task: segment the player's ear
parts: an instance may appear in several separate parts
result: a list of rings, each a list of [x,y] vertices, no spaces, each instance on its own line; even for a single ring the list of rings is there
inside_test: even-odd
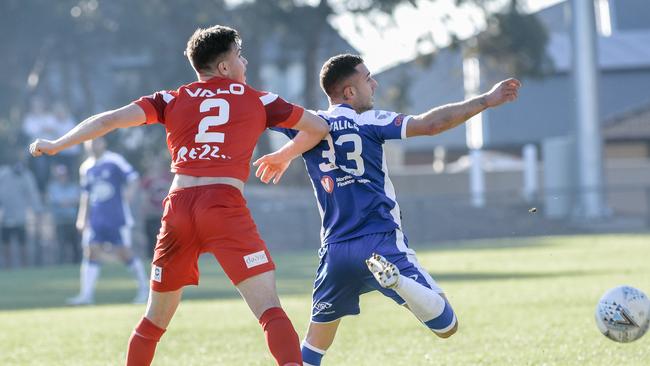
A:
[[[349,100],[353,98],[356,92],[355,88],[352,86],[345,86],[343,89],[343,96],[344,100]]]
[[[217,63],[217,70],[220,74],[224,76],[228,76],[229,69],[230,71],[229,65],[226,60],[224,60]]]

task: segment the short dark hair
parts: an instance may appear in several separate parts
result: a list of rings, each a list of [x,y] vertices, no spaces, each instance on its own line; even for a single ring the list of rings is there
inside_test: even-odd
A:
[[[340,83],[355,73],[356,71],[355,67],[364,62],[361,56],[349,54],[341,54],[331,58],[323,64],[320,74],[320,82],[322,88],[328,96],[332,97],[335,93],[337,88]]]
[[[225,26],[216,25],[209,28],[198,28],[190,38],[187,43],[185,54],[189,59],[193,67],[197,72],[209,70],[214,62],[231,50],[233,43],[237,44],[241,44],[241,38],[236,30]]]

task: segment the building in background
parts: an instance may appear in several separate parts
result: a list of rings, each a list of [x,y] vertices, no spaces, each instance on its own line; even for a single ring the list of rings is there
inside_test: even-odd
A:
[[[650,158],[650,139],[635,131],[642,132],[644,123],[626,124],[626,132],[638,138],[621,140],[608,130],[631,114],[644,119],[642,112],[650,107],[650,17],[650,2],[642,0],[628,0],[606,1],[598,0],[597,16],[600,34],[598,38],[598,53],[601,123],[604,128],[605,158],[620,156]],[[515,103],[484,113],[484,148],[502,150],[518,154],[523,145],[531,143],[540,145],[545,139],[570,135],[574,129],[574,106],[571,70],[570,2],[563,2],[542,10],[536,14],[549,32],[547,54],[555,67],[550,74],[541,79],[525,78],[519,100]],[[434,106],[464,99],[461,49],[446,48],[434,55],[429,55],[389,69],[375,76],[382,86],[379,90],[377,105],[410,113],[421,113]],[[433,151],[436,146],[446,146],[448,159],[452,160],[466,152],[465,128],[461,127],[428,139],[414,139],[399,143],[405,148],[405,164],[432,163]],[[486,90],[495,82],[507,76],[497,66],[481,61],[481,90]],[[645,113],[645,125],[650,123]]]

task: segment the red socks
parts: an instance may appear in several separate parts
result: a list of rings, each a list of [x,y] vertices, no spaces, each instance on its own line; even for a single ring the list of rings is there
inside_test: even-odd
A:
[[[259,321],[264,331],[269,349],[271,353],[279,365],[302,365],[302,359],[298,336],[291,322],[282,308],[276,307],[267,310],[263,313]],[[157,326],[147,319],[143,317],[139,324],[138,324],[130,338],[128,348],[126,366],[149,366],[153,360],[156,346],[165,330]]]
[[[135,329],[130,338],[128,346],[126,366],[149,366],[152,362],[157,344],[165,330],[157,326],[145,317],[144,316]]]
[[[291,322],[282,308],[276,307],[266,310],[258,320],[265,334],[267,343],[271,353],[279,365],[291,365],[293,364],[302,365],[302,359],[298,336]]]

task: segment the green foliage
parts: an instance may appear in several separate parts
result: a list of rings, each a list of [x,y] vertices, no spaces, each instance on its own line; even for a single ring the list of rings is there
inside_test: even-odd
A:
[[[415,246],[420,264],[431,271],[450,299],[459,317],[459,332],[447,341],[436,338],[407,311],[377,293],[361,296],[361,316],[345,318],[334,343],[324,358],[324,365],[550,365],[647,365],[650,360],[649,335],[631,344],[616,344],[598,333],[593,316],[597,301],[606,290],[621,284],[629,284],[650,293],[650,269],[646,263],[650,253],[650,236],[646,234],[527,238],[447,243],[433,247]],[[123,266],[108,265],[99,280],[98,306],[82,308],[60,307],[66,296],[74,294],[78,286],[78,268],[70,266],[5,272],[0,280],[0,345],[0,365],[102,365],[123,363],[128,337],[145,310],[142,305],[116,304],[129,301],[135,292],[135,285]],[[256,321],[211,257],[207,256],[201,262],[201,286],[187,289],[185,299],[159,345],[155,365],[271,365],[272,361],[264,345],[264,338]],[[276,253],[278,285],[283,305],[300,335],[304,335],[310,311],[310,292],[317,260],[314,250]]]
[[[510,7],[504,12],[492,14],[488,19],[488,26],[485,32],[481,33],[478,38],[478,50],[480,54],[487,57],[493,64],[502,65],[506,70],[507,74],[519,77],[524,76],[541,77],[550,72],[552,67],[552,61],[546,54],[546,47],[548,40],[548,35],[544,26],[534,14],[523,14],[516,8],[516,1],[512,0]]]

